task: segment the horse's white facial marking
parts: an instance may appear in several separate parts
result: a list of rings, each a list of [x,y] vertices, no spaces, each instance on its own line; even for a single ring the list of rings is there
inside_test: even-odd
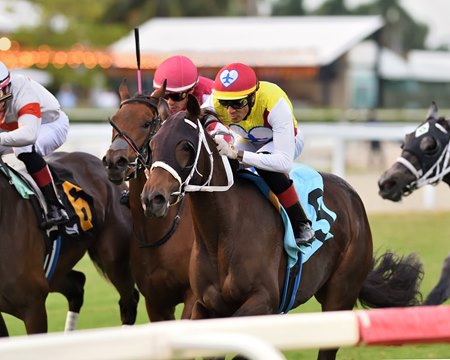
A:
[[[428,132],[429,130],[429,123],[427,122],[417,128],[415,132],[415,136],[416,138]]]

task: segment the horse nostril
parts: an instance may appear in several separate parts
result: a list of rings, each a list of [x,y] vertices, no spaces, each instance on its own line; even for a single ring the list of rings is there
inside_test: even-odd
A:
[[[118,166],[116,167],[122,168],[126,168],[128,165],[128,160],[124,157],[120,157],[116,164]]]
[[[151,214],[155,215],[160,214],[164,212],[167,206],[167,201],[163,195],[158,193],[153,193],[151,194],[142,194],[141,197],[141,201],[146,214]]]
[[[163,195],[159,194],[153,198],[153,200],[154,204],[159,208],[167,203],[167,201]]]

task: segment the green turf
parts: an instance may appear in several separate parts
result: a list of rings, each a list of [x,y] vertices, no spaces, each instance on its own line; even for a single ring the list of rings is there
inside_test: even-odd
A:
[[[413,252],[417,253],[424,264],[425,274],[421,288],[422,293],[426,296],[438,280],[443,261],[449,250],[450,226],[450,213],[446,212],[425,212],[427,213],[375,215],[369,216],[373,234],[375,250],[380,254],[389,249],[402,256]],[[85,301],[79,321],[78,329],[85,329],[120,325],[118,302],[118,296],[111,284],[104,281],[87,258],[83,258],[76,268],[84,272],[87,277],[85,293]],[[338,352],[338,359],[342,360],[359,359],[422,359],[450,358],[450,345],[424,345],[420,346],[376,347],[344,348]],[[47,300],[47,304],[49,319],[49,332],[63,331],[67,305],[64,298],[57,294],[50,294]],[[8,315],[4,315],[11,335],[21,335],[25,334],[22,322]],[[312,359],[316,358],[316,350],[286,352],[286,357],[291,360]],[[291,312],[309,312],[320,311],[320,307],[314,299]],[[144,304],[142,297],[139,304],[137,324],[143,324],[148,322]]]

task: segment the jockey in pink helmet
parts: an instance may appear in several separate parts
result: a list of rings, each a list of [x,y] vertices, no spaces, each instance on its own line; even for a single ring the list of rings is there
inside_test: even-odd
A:
[[[237,63],[232,63],[219,70],[214,82],[214,90],[213,94],[202,107],[215,112],[222,123],[239,135],[233,145],[221,139],[215,138],[220,153],[232,159],[236,159],[246,166],[254,167],[276,195],[287,212],[293,227],[295,237],[298,244],[304,244],[312,242],[315,236],[314,232],[300,202],[294,186],[289,177],[289,172],[293,165],[294,159],[300,155],[304,143],[303,136],[297,128],[297,121],[294,115],[293,107],[286,93],[277,85],[269,82],[259,81],[253,69],[245,64]]]
[[[11,74],[4,63],[0,61],[0,155],[14,152],[17,158],[23,162],[28,172],[42,191],[47,203],[47,219],[43,226],[50,227],[63,224],[68,220],[68,216],[57,194],[55,186],[44,156],[50,154],[65,142],[69,126],[68,116],[63,112],[57,99],[45,88],[35,81],[25,76],[17,74]]]
[[[200,106],[212,92],[214,84],[212,80],[199,75],[197,68],[193,62],[187,57],[181,55],[177,55],[169,58],[162,62],[157,68],[154,75],[153,85],[154,89],[159,89],[165,80],[167,80],[166,89],[166,98],[168,102],[170,114],[172,114],[185,109],[187,104],[187,94],[190,93],[196,97]]]

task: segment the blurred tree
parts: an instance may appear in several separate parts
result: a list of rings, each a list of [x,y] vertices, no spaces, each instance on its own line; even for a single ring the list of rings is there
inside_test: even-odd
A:
[[[225,1],[221,0],[192,0],[188,1],[182,0],[123,0],[119,2],[111,5],[108,9],[105,14],[104,20],[108,22],[120,22],[125,23],[131,27],[136,26],[154,17],[198,17],[221,16],[233,16],[256,15],[256,0],[229,0]]]
[[[67,49],[76,44],[80,44],[89,47],[101,47],[107,45],[123,36],[128,30],[125,24],[108,24],[107,28],[102,21],[107,9],[117,3],[115,0],[80,1],[66,0],[28,0],[41,8],[41,23],[37,28],[29,29],[22,29],[15,34],[16,39],[24,46],[35,46],[42,45],[44,39],[45,44],[55,48]]]
[[[272,15],[275,16],[301,16],[306,15],[306,13],[303,6],[303,0],[280,0],[274,4],[272,10]]]
[[[327,0],[314,12],[314,15],[382,15],[385,22],[380,41],[381,45],[391,49],[401,55],[405,55],[409,50],[416,49],[425,49],[425,40],[428,33],[428,26],[414,20],[404,9],[400,4],[399,0],[375,0],[370,3],[358,6],[352,10],[348,9],[345,5],[345,0]]]
[[[21,29],[15,32],[13,39],[18,42],[21,48],[35,48],[45,45],[53,49],[69,49],[75,46],[90,48],[103,48],[125,35],[129,30],[125,24],[118,23],[105,25],[102,20],[106,10],[114,4],[116,0],[77,1],[69,0],[28,0],[32,3],[37,5],[41,10],[41,21],[38,27],[31,29]],[[70,83],[81,92],[86,91],[94,86],[95,79],[103,74],[104,70],[99,68],[87,69],[83,67],[73,68],[69,67],[57,68],[50,66],[45,69],[50,72],[55,80],[50,89],[55,93],[63,83]],[[80,94],[82,97],[87,94]]]
[[[345,4],[345,0],[326,0],[314,13],[314,15],[324,16],[325,15],[350,15],[351,13],[347,8]]]
[[[425,40],[429,30],[428,26],[414,20],[404,8],[400,5],[399,0],[377,0],[377,1],[357,7],[352,13],[360,15],[381,14],[386,24],[383,30],[381,40],[382,45],[389,48],[402,55],[406,55],[409,50],[416,49],[425,49]]]

